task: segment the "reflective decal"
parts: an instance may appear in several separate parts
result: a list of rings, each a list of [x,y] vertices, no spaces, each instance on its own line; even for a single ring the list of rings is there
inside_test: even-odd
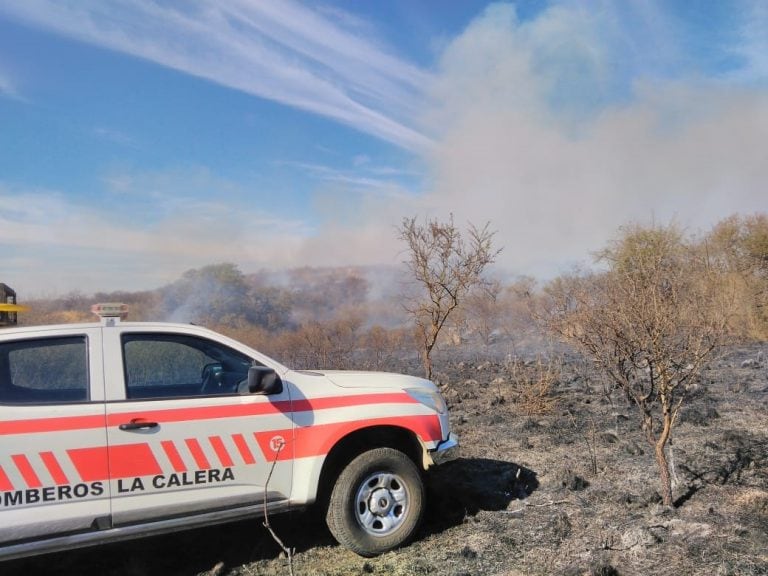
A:
[[[212,436],[208,438],[210,443],[214,450],[222,466],[227,467],[232,467],[234,464],[220,436]]]
[[[199,469],[205,469],[212,468],[200,445],[197,439],[192,438],[190,439],[186,439],[185,442],[191,453],[194,459],[196,464]]]
[[[22,476],[28,488],[38,488],[42,486],[42,483],[30,463],[27,457],[23,454],[19,455],[12,455],[11,458]]]
[[[53,452],[42,452],[40,456],[54,482],[58,485],[68,484],[69,482]]]
[[[187,468],[182,459],[173,441],[167,440],[160,443],[175,472],[183,472],[187,470]]]
[[[243,460],[246,465],[254,464],[256,460],[255,459],[243,435],[241,434],[235,434],[231,436]]]

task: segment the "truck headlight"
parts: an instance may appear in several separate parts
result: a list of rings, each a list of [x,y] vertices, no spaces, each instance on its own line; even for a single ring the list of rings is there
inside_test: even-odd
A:
[[[405,389],[405,392],[418,402],[428,407],[441,415],[447,413],[447,406],[445,401],[441,394],[437,391],[420,388]]]

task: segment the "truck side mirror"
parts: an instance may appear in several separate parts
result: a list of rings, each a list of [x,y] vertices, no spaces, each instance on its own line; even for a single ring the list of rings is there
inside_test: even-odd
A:
[[[283,389],[283,384],[281,379],[274,369],[264,366],[250,366],[248,373],[248,392],[267,395],[280,393]]]

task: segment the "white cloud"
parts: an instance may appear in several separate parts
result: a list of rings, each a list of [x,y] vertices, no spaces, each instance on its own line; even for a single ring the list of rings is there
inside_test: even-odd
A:
[[[95,45],[124,52],[251,94],[331,118],[361,131],[410,150],[422,150],[429,145],[429,139],[411,127],[420,87],[430,78],[427,73],[393,55],[384,47],[305,5],[291,0],[264,0],[259,2],[202,0],[183,4],[183,11],[147,0],[123,1],[86,0],[75,3],[56,2],[52,0],[10,0],[0,4],[0,11],[19,19]]]

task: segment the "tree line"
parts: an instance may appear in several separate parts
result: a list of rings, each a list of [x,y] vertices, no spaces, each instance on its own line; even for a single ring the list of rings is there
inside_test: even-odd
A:
[[[233,263],[217,263],[190,270],[174,282],[154,290],[102,292],[89,295],[80,292],[29,301],[30,311],[20,316],[21,325],[91,321],[90,304],[101,301],[117,301],[129,304],[131,320],[157,320],[191,322],[236,335],[287,362],[323,367],[350,366],[354,351],[369,350],[370,364],[383,367],[386,357],[409,350],[420,353],[428,375],[428,355],[439,346],[487,347],[500,340],[513,343],[518,334],[543,327],[553,329],[551,322],[542,324],[542,310],[555,301],[577,303],[579,293],[598,295],[593,288],[606,278],[606,267],[628,281],[643,281],[628,274],[640,265],[629,252],[666,249],[679,252],[668,263],[668,270],[686,271],[686,266],[696,263],[720,282],[719,293],[731,297],[727,330],[731,335],[768,340],[768,217],[764,214],[727,217],[703,235],[686,235],[677,225],[622,226],[611,243],[596,255],[597,267],[570,271],[544,283],[523,275],[504,279],[488,271],[498,252],[489,225],[479,228],[471,225],[464,235],[450,217],[448,221],[404,219],[397,232],[406,249],[404,268],[301,268],[245,274]],[[654,234],[664,236],[664,246],[651,243]],[[699,272],[682,274],[692,280]],[[693,290],[697,285],[691,281],[685,290]]]

